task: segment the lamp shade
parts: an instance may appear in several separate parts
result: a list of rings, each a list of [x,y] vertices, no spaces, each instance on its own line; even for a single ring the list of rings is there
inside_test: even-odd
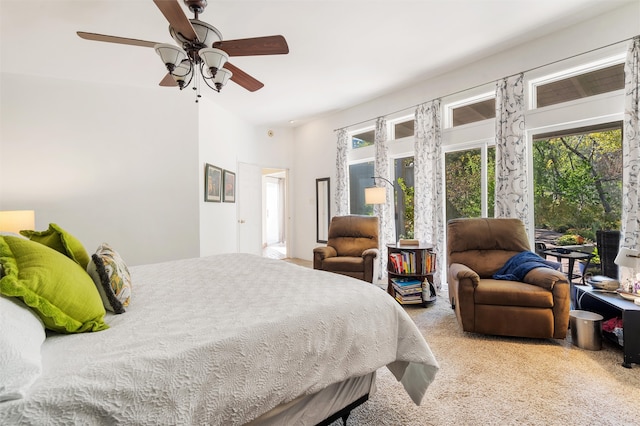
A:
[[[35,227],[35,214],[33,210],[19,210],[15,211],[0,211],[0,232],[6,232],[18,234],[20,230],[33,230]]]
[[[622,267],[635,268],[637,264],[637,262],[640,257],[640,251],[623,247],[619,250],[618,254],[614,260],[614,263]]]
[[[229,59],[229,55],[222,50],[214,48],[204,48],[199,50],[199,55],[207,67],[210,71],[212,77],[216,77],[212,70],[216,71],[222,69],[224,65]]]
[[[190,81],[192,74],[192,69],[191,62],[185,59],[177,66],[172,74],[173,79],[181,86],[188,83]],[[179,83],[182,82],[182,84]]]
[[[384,204],[386,201],[386,188],[382,187],[370,187],[365,189],[365,204]]]
[[[186,52],[182,49],[174,45],[161,43],[154,46],[156,53],[160,56],[162,61],[170,72],[184,60],[187,58]]]
[[[223,69],[219,69],[213,81],[216,86],[220,85],[220,88],[225,85],[232,76],[233,74],[232,72],[226,69],[222,68]]]

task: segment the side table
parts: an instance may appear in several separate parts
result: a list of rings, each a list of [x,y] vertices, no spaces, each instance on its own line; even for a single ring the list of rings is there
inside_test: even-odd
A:
[[[571,305],[574,306],[575,296],[575,290],[573,280],[575,278],[581,277],[581,281],[584,286],[585,282],[584,272],[581,276],[573,273],[576,260],[586,260],[584,271],[586,271],[589,266],[590,261],[594,256],[593,254],[559,248],[543,250],[542,253],[544,257],[549,256],[554,256],[559,263],[563,259],[568,259],[568,270],[566,273],[570,286],[570,297]]]
[[[576,303],[577,309],[585,310],[598,313],[603,316],[605,320],[615,317],[621,317],[623,322],[623,352],[624,356],[622,365],[627,368],[631,368],[632,363],[640,364],[640,306],[636,305],[630,301],[622,299],[619,295],[613,292],[605,292],[594,289],[590,286],[580,285],[576,285]]]

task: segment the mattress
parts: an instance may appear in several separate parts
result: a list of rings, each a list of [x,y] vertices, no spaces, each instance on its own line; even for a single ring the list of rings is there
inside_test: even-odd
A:
[[[355,279],[247,254],[225,254],[131,267],[133,291],[130,305],[123,315],[106,314],[110,328],[104,331],[71,335],[49,334],[42,347],[43,372],[24,398],[0,404],[0,424],[185,424],[242,425],[277,407],[351,378],[365,376],[385,366],[400,380],[413,401],[419,405],[439,366],[426,342],[406,312],[379,287]]]

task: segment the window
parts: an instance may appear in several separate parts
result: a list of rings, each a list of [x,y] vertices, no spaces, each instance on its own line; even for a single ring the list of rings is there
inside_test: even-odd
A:
[[[397,237],[413,238],[414,174],[414,157],[409,157],[394,159],[394,168],[395,178],[390,179],[394,184],[393,190],[389,183],[381,181],[377,183],[389,191],[393,191],[394,195],[396,233]],[[350,214],[373,215],[373,205],[365,204],[364,193],[365,188],[374,186],[374,161],[349,165],[350,200]]]
[[[391,137],[393,139],[399,139],[412,136],[414,135],[414,121],[412,118],[411,120],[405,121],[400,122],[393,125],[394,133]]]
[[[495,147],[482,147],[471,149],[449,152],[445,154],[445,174],[446,220],[465,217],[492,217],[494,213],[495,183]]]
[[[373,145],[375,136],[375,131],[376,130],[372,129],[367,131],[352,135],[352,148],[355,149]]]
[[[624,85],[624,55],[618,55],[564,70],[529,81],[531,92],[531,108],[544,107],[623,89]]]
[[[452,110],[453,117],[452,122],[453,127],[493,118],[495,118],[496,111],[495,110],[495,98],[491,98],[483,101],[459,107]]]
[[[396,234],[398,238],[414,238],[414,156],[394,160],[395,185],[396,189]]]
[[[372,161],[362,163],[352,164],[349,167],[349,183],[350,213],[352,214],[367,215],[373,215],[373,206],[365,204],[364,193],[365,188],[373,186],[374,166],[374,162]]]
[[[495,117],[495,92],[487,92],[478,95],[454,102],[445,105],[445,127],[449,128],[490,119]]]
[[[604,125],[570,130],[534,136],[533,151],[534,177],[534,203],[535,225],[537,229],[548,229],[563,234],[567,232],[595,241],[595,232],[601,229],[618,230],[620,225],[622,198],[622,124],[618,122]]]

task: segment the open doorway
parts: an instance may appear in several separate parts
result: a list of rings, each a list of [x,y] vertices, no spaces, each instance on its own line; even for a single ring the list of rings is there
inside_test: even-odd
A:
[[[262,216],[263,230],[262,236],[263,256],[271,258],[284,259],[288,257],[287,240],[287,222],[286,218],[287,204],[287,171],[284,169],[274,169],[264,168],[262,172],[263,200]]]

